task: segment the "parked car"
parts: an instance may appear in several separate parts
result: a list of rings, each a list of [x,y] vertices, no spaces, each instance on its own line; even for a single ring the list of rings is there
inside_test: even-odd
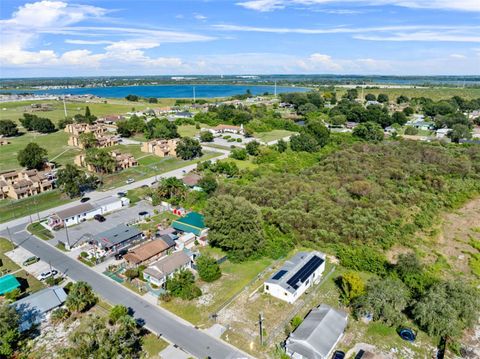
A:
[[[118,260],[122,259],[124,255],[128,253],[128,249],[123,249],[121,250],[117,253],[115,255],[115,259]]]
[[[134,180],[136,179],[130,178],[128,178],[125,182],[126,184],[130,184],[136,181]]]
[[[83,203],[84,203],[90,200],[90,198],[88,197],[85,197],[81,198],[80,202]]]
[[[345,357],[345,353],[342,351],[335,351],[333,355],[332,359],[344,359]]]
[[[100,222],[104,222],[106,219],[105,217],[99,214],[96,214],[94,217],[94,219]]]
[[[50,277],[52,277],[58,274],[58,271],[54,269],[53,269],[50,271],[43,272],[39,275],[38,279],[40,280],[44,280]]]
[[[355,359],[360,359],[364,356],[365,352],[364,350],[361,350],[356,354]]]
[[[128,194],[126,192],[120,191],[122,192],[118,192],[117,195],[119,197],[124,197]]]
[[[139,211],[139,216],[144,216],[148,215],[148,212],[146,211],[141,211],[140,213]]]
[[[33,257],[30,257],[23,262],[23,266],[27,266],[35,263],[39,261],[40,259],[40,258],[36,256],[31,256]]]
[[[414,342],[416,338],[416,334],[415,333],[412,329],[406,328],[401,328],[398,332],[399,336],[404,340],[411,342]]]

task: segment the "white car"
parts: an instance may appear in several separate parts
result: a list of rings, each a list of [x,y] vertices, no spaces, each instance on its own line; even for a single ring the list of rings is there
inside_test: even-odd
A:
[[[42,272],[38,277],[39,280],[44,280],[50,277],[53,277],[58,274],[58,271],[54,269],[53,269],[50,271]]]
[[[131,183],[135,182],[135,179],[131,178],[128,178],[125,183],[127,184],[131,184]]]

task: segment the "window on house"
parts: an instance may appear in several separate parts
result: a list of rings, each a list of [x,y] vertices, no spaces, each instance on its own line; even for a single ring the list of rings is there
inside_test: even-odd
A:
[[[269,290],[269,286],[267,284],[265,287],[266,290]]]

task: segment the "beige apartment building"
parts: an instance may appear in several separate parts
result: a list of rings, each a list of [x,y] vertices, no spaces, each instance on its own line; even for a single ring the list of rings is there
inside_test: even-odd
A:
[[[0,199],[4,199],[8,198],[17,199],[25,198],[34,195],[53,189],[53,176],[48,176],[45,172],[32,169],[33,170],[13,171],[7,171],[0,173]]]
[[[169,156],[176,157],[176,149],[178,141],[177,139],[171,139],[167,140],[163,139],[158,139],[150,141],[143,143],[141,149],[142,152],[150,153],[160,157],[164,157]]]
[[[68,141],[68,145],[75,147],[84,148],[79,136],[84,133],[93,133],[97,141],[96,147],[103,148],[110,147],[118,144],[119,140],[117,136],[107,134],[108,130],[107,126],[100,124],[94,124],[92,125],[83,123],[67,124],[64,131],[70,134]]]
[[[138,165],[138,161],[134,157],[134,156],[128,153],[121,153],[117,151],[112,151],[111,154],[115,161],[115,172],[117,172],[129,168],[134,167]],[[86,167],[88,171],[93,172],[97,172],[95,167],[91,165],[86,163],[86,154],[78,154],[74,159],[74,163],[78,166],[82,167]]]

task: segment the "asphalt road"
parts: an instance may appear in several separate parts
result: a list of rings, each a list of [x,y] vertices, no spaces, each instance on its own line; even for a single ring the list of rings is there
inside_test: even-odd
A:
[[[110,279],[75,260],[24,230],[24,225],[18,225],[10,229],[11,239],[18,245],[28,250],[58,270],[76,281],[84,281],[89,283],[93,289],[97,293],[108,302],[114,304],[121,304],[132,309],[135,318],[144,324],[146,328],[156,334],[160,334],[167,340],[192,355],[199,358],[225,359],[244,358],[249,357],[232,346],[197,329],[167,311],[144,300],[139,296]],[[8,231],[1,231],[0,236],[8,238]]]

